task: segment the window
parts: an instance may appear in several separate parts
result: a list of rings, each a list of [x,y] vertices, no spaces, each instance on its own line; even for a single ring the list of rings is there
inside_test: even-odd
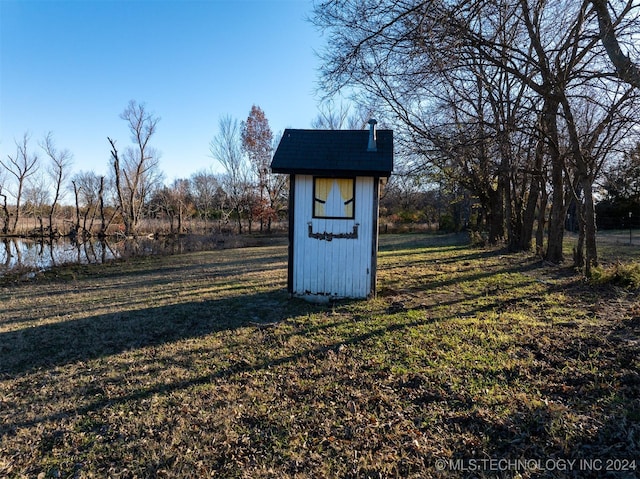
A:
[[[355,187],[355,178],[332,178],[314,177],[313,192],[313,218],[319,218],[342,219],[354,219]]]

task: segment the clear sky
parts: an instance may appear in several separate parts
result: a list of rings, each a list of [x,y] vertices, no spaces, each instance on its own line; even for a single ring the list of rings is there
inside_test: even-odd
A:
[[[131,142],[125,121],[118,117],[131,99],[146,104],[148,110],[162,118],[151,144],[161,152],[160,166],[168,182],[216,164],[209,154],[209,143],[217,132],[219,117],[228,114],[241,121],[246,119],[254,103],[262,108],[275,134],[288,127],[308,128],[317,114],[316,78],[319,61],[314,52],[322,48],[321,34],[305,19],[310,15],[311,3],[306,0],[0,0],[0,156],[15,153],[15,140],[20,140],[25,132],[30,132],[32,148],[51,130],[58,148],[68,148],[74,155],[73,172],[92,170],[103,175],[108,169],[110,148],[106,136],[116,139],[120,151]]]

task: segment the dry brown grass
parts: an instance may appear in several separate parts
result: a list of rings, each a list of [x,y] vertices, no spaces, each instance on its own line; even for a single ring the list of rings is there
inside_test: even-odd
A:
[[[601,477],[606,473],[585,466],[571,471],[523,469],[492,470],[489,463],[477,470],[453,470],[453,465],[483,458],[519,460],[584,459],[639,460],[640,418],[640,308],[636,295],[614,289],[594,289],[567,269],[548,266],[527,255],[507,255],[493,249],[472,249],[449,237],[384,236],[379,259],[379,298],[320,307],[286,298],[286,247],[266,247],[196,253],[58,270],[31,282],[1,287],[0,300],[0,477],[517,477]],[[635,477],[635,471],[629,470],[610,477]]]

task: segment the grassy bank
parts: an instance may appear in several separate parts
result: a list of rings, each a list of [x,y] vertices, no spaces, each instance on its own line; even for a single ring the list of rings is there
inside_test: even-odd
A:
[[[286,247],[280,246],[194,253],[96,266],[80,266],[52,272],[34,282],[0,287],[0,477],[517,477],[603,477],[605,467],[623,469],[610,477],[635,477],[632,460],[640,467],[640,304],[635,293],[616,288],[589,286],[569,269],[546,265],[530,255],[470,248],[453,237],[416,235],[382,237],[377,299],[318,306],[286,298]],[[520,461],[491,463],[485,459]]]

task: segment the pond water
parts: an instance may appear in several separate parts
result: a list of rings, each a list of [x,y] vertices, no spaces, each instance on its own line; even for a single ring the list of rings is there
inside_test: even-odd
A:
[[[1,238],[0,243],[0,276],[16,270],[34,270],[38,271],[45,270],[58,265],[72,263],[100,263],[117,258],[121,255],[117,245],[112,245],[104,241],[87,241],[82,243],[74,242],[67,238],[50,241],[48,239],[44,241],[21,238]]]
[[[54,240],[45,239],[9,238],[0,238],[0,277],[13,272],[24,272],[43,271],[59,265],[72,263],[88,264],[86,263],[99,264],[118,258],[159,254],[174,254],[187,252],[258,245],[256,238],[243,238],[234,236],[212,235],[191,235],[181,236],[164,236],[157,239],[150,237],[142,237],[117,241],[102,241],[96,240],[77,242],[65,237]]]

